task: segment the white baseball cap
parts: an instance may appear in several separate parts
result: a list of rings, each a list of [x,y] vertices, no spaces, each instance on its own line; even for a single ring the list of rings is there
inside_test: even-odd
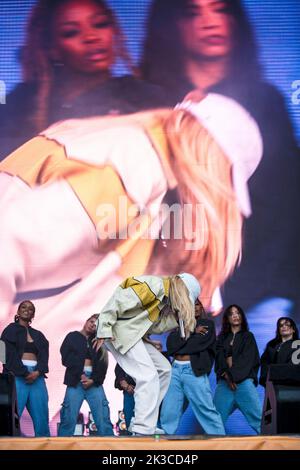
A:
[[[251,206],[247,182],[256,169],[262,157],[263,151],[263,143],[261,134],[258,125],[251,115],[238,103],[234,100],[225,96],[213,93],[209,93],[205,98],[198,102],[186,100],[176,106],[176,108],[185,109],[195,116],[210,133],[224,152],[232,164],[232,179],[239,206],[241,211],[245,217],[251,216]]]
[[[182,280],[187,288],[188,289],[190,298],[192,302],[193,305],[199,296],[201,292],[201,288],[200,284],[194,275],[193,275],[189,273],[182,273],[178,275]]]

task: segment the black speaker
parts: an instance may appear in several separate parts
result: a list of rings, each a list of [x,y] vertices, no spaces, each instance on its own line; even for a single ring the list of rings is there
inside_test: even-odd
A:
[[[278,366],[271,366],[266,386],[266,390],[264,404],[262,422],[262,433],[270,435],[279,434],[300,434],[300,391],[299,370],[290,370],[292,367]]]
[[[11,374],[0,374],[0,436],[20,436],[20,426],[18,413],[17,408],[16,392],[15,383],[15,377]]]

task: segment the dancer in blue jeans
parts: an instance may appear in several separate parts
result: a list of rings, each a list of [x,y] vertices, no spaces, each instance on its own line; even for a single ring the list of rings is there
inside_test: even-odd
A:
[[[70,332],[64,340],[60,349],[62,358],[62,362],[66,369],[64,381],[67,387],[61,411],[61,421],[58,434],[60,436],[72,436],[74,433],[78,415],[82,404],[85,399],[88,403],[97,429],[97,435],[102,436],[112,436],[114,435],[110,417],[108,402],[102,385],[106,375],[108,363],[107,357],[107,353],[103,347],[97,352],[93,349],[91,340],[95,337],[96,323],[99,315],[95,314],[86,321],[82,330]]]
[[[49,425],[48,394],[45,382],[45,375],[48,371],[49,347],[49,343],[43,334],[30,326],[35,314],[35,306],[31,301],[27,300],[20,303],[17,312],[14,323],[10,323],[3,331],[1,338],[5,343],[6,347],[6,363],[4,366],[4,373],[13,373],[15,377],[16,390],[19,418],[26,407],[32,419],[36,437],[46,436],[50,436]]]
[[[215,393],[214,401],[217,409],[221,415],[225,426],[228,417],[237,409],[241,411],[254,431],[258,434],[261,432],[261,426],[262,406],[256,388],[258,382],[257,375],[260,363],[259,353],[254,335],[250,332],[244,311],[237,305],[231,305],[224,311],[222,322],[222,329],[217,341],[217,351],[215,367],[218,382]]]
[[[199,423],[207,434],[218,435],[224,435],[225,431],[221,417],[214,406],[213,399],[208,376],[212,369],[215,353],[215,344],[216,340],[214,322],[207,319],[205,311],[200,301],[197,299],[195,303],[195,316],[197,320],[195,332],[186,340],[181,338],[179,330],[176,330],[170,334],[167,340],[168,355],[175,357],[172,366],[172,374],[170,386],[162,404],[160,416],[160,425],[167,434],[175,434],[180,422],[187,400],[190,404],[195,415]]]
[[[134,415],[134,409],[135,405],[134,396],[135,383],[134,379],[130,376],[116,363],[115,372],[115,388],[119,389],[119,390],[123,391],[123,410],[125,418],[126,428],[128,430],[131,420]]]

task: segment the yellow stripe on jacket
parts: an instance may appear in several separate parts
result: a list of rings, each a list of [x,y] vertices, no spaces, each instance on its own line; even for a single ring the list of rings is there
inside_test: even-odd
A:
[[[160,310],[157,306],[162,302],[155,294],[151,289],[149,285],[145,280],[141,281],[133,277],[131,277],[124,280],[120,287],[124,289],[131,287],[140,300],[143,307],[148,310],[150,320],[153,322],[157,321],[159,316]],[[170,281],[167,278],[163,280],[166,298],[169,293],[169,285]]]

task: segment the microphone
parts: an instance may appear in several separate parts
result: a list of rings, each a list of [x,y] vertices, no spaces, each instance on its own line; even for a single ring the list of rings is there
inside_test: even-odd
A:
[[[186,335],[185,337],[185,332],[184,323],[182,319],[183,318],[179,318],[179,322],[180,336],[183,339],[185,339]]]

